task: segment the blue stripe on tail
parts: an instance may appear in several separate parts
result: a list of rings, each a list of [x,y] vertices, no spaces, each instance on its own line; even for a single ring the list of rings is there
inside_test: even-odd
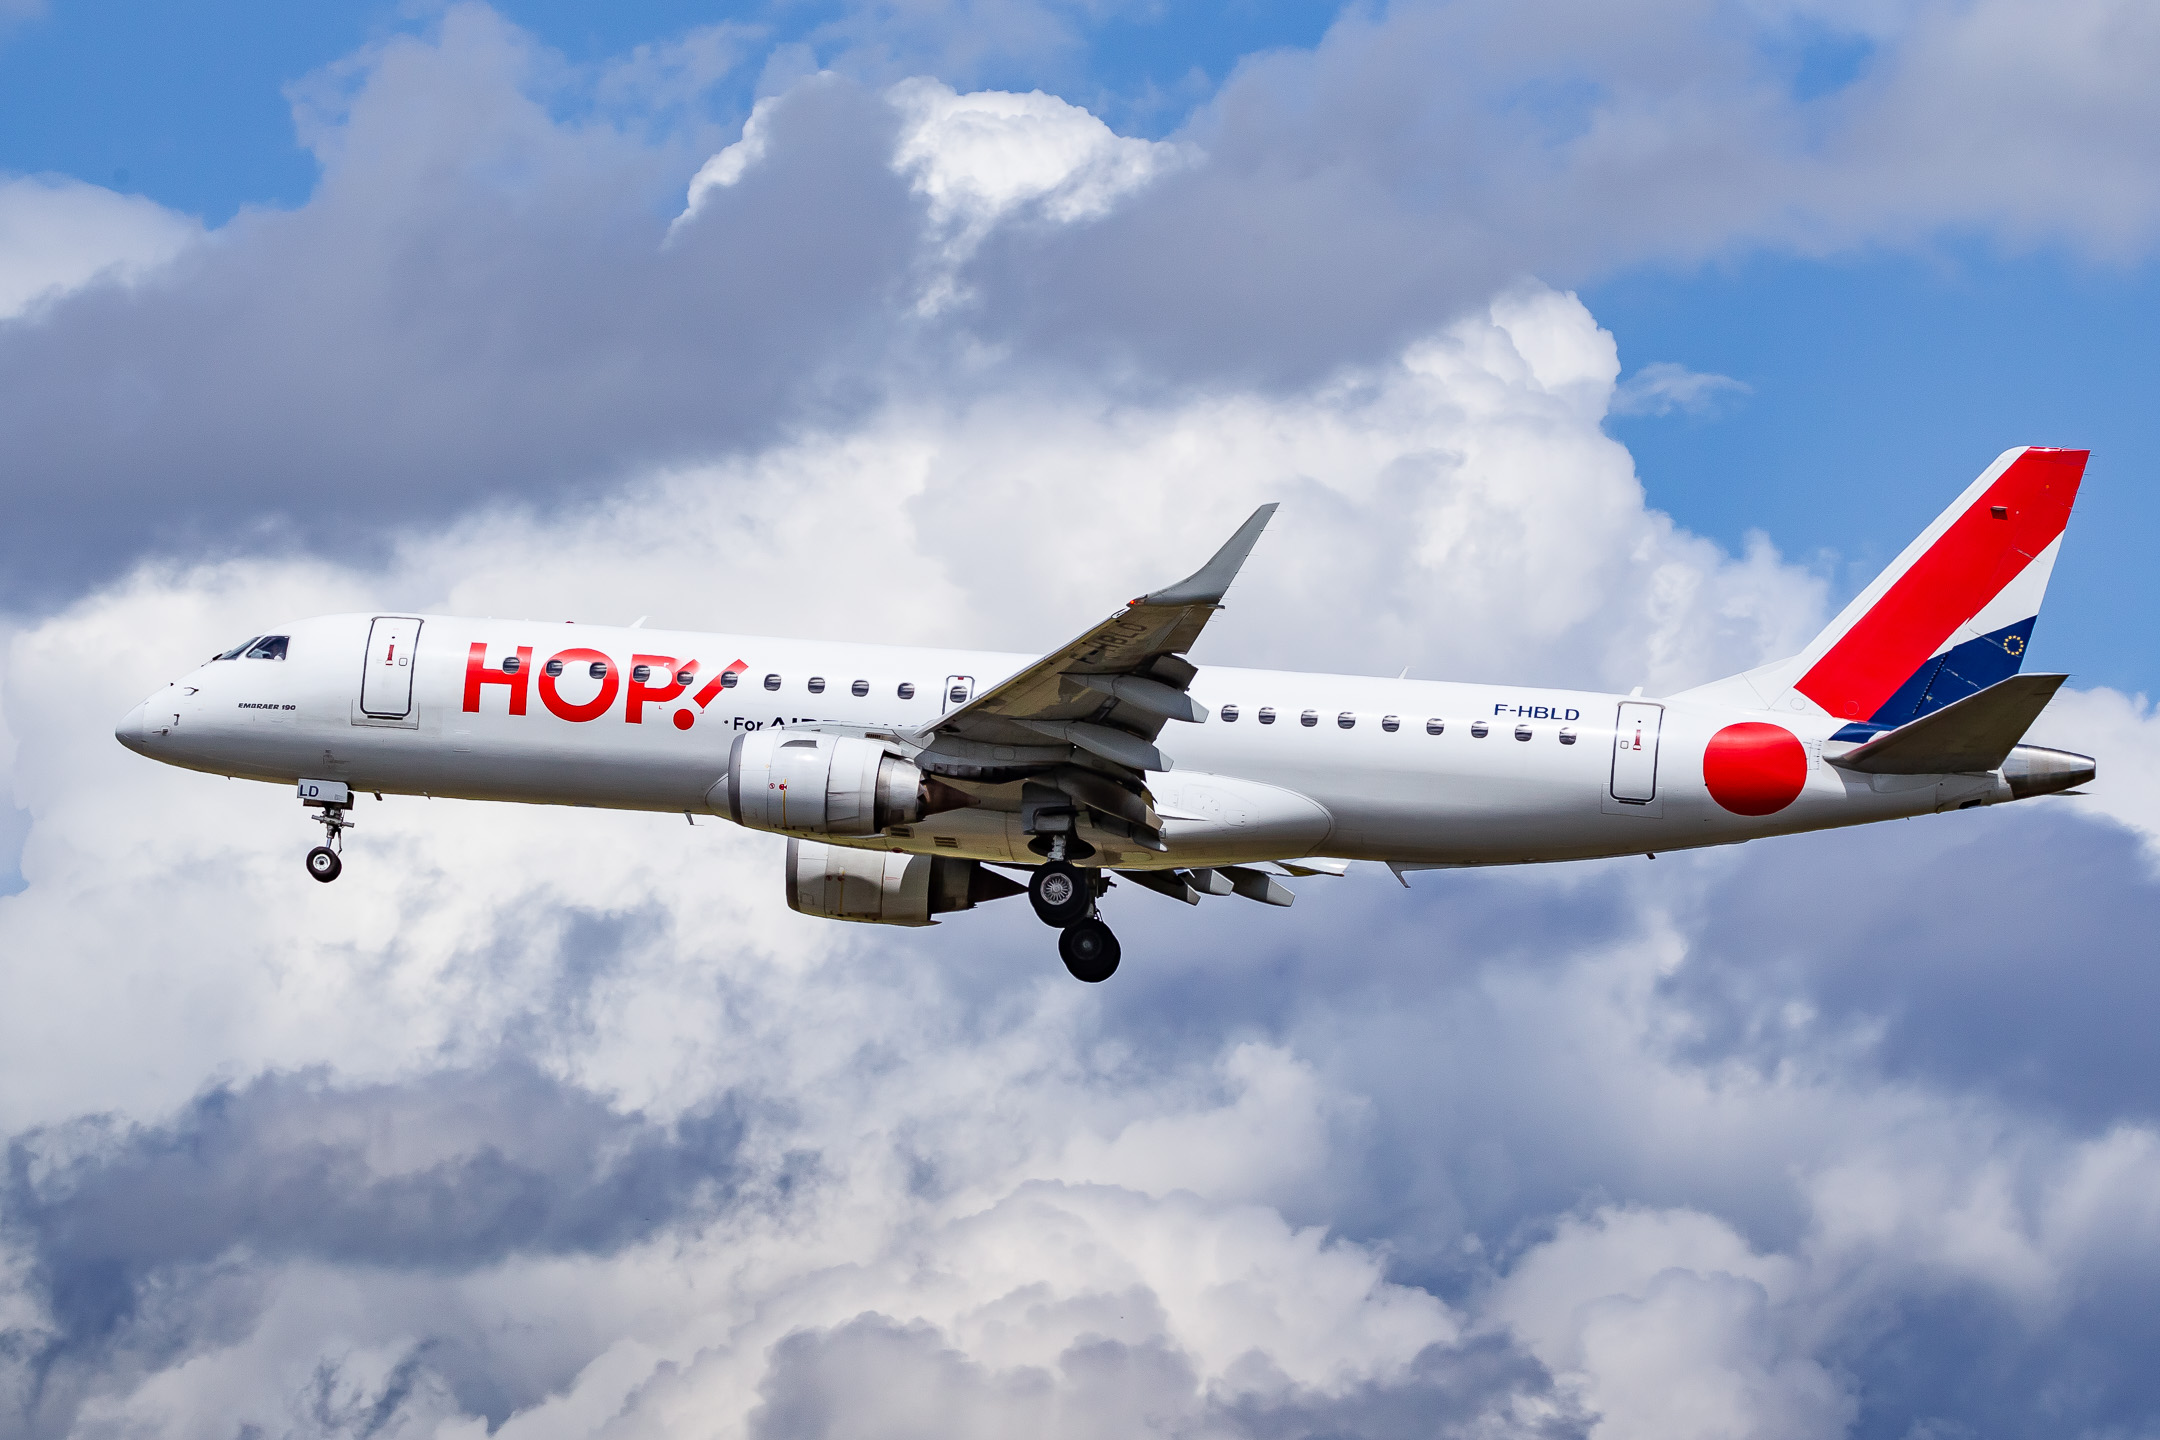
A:
[[[1861,738],[1911,721],[2019,673],[2036,616],[1956,646],[1922,665],[1870,718],[1866,727],[1846,726],[1836,738]]]

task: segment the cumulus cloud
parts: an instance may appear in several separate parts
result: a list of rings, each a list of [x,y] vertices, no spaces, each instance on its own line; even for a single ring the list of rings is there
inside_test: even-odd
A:
[[[1169,146],[1121,136],[1065,100],[826,71],[772,89],[727,149],[562,114],[559,69],[495,16],[467,6],[318,78],[301,107],[324,182],[291,214],[247,214],[171,270],[62,295],[0,331],[0,422],[58,479],[23,505],[12,539],[60,599],[9,620],[0,680],[24,886],[0,899],[1,1405],[20,1434],[444,1433],[1634,1436],[2127,1430],[2150,1417],[2160,1120],[2142,1033],[2156,726],[2142,698],[2066,692],[2043,738],[2103,755],[2095,796],[1684,857],[1506,873],[1311,881],[1293,911],[1111,894],[1129,958],[1113,986],[1073,986],[1028,912],[993,906],[920,933],[827,925],[783,908],[773,839],[666,816],[367,801],[338,886],[302,877],[308,826],[282,792],[147,766],[108,727],[149,686],[283,617],[385,606],[1041,650],[1196,562],[1259,500],[1286,505],[1198,659],[1672,690],[1797,648],[1828,597],[1765,542],[1732,556],[1652,511],[1605,419],[1632,400],[1612,338],[1565,288],[1520,278],[1739,243],[1822,244],[2001,214],[1950,182],[1925,211],[1822,181],[1917,75],[1984,74],[1957,40],[2025,23],[1987,5],[1869,20],[1870,61],[1819,100],[1691,9],[1348,15],[1316,53],[1255,58]],[[2147,102],[2104,85],[2025,118],[2048,136]],[[2047,238],[2142,235],[2132,166],[2114,231],[2073,208]],[[96,512],[95,558],[65,552]]]
[[[1184,572],[1257,497],[1287,504],[1201,659],[1679,685],[1791,648],[1822,615],[1820,586],[1767,551],[1731,558],[1646,509],[1623,450],[1601,432],[1619,374],[1612,340],[1571,296],[1525,285],[1393,358],[1295,393],[1123,399],[1007,386],[977,404],[909,398],[732,461],[661,468],[571,512],[501,507],[404,536],[382,566],[256,559],[148,568],[10,636],[4,675],[28,887],[1,902],[0,1125],[17,1138],[4,1248],[16,1403],[31,1432],[491,1424],[506,1432],[912,1433],[939,1415],[987,1433],[1429,1433],[1434,1414],[1465,1434],[1834,1433],[1859,1415],[1972,1416],[1949,1377],[1987,1341],[1936,1317],[1951,1296],[2023,1335],[2028,1368],[2079,1344],[2156,1251],[2138,1187],[2157,1153],[2133,1025],[2092,1028],[2133,960],[2104,924],[2063,932],[2065,915],[2151,903],[2134,838],[2072,818],[1990,814],[1763,845],[1730,855],[1392,883],[1311,882],[1295,911],[1111,897],[1132,957],[1112,988],[1073,987],[1029,914],[988,909],[920,934],[820,925],[784,911],[769,839],[672,818],[403,800],[363,807],[346,878],[325,891],[300,875],[304,823],[282,793],[143,765],[105,727],[147,684],[280,617],[382,604],[784,632],[1047,647],[1139,586]],[[1088,563],[1029,567],[1024,587],[994,560],[1011,534],[1051,536]],[[1980,911],[2014,865],[2049,903],[2011,926]],[[1914,1316],[1918,1354],[1870,1348],[1887,1312]],[[2128,1380],[2096,1392],[2095,1416],[2136,1407]],[[1125,518],[1069,506],[1081,482]],[[125,1223],[147,1193],[171,1220]]]
[[[138,196],[128,196],[61,176],[0,178],[0,323],[20,317],[71,292],[100,281],[127,285],[155,273],[203,235],[200,224]]]

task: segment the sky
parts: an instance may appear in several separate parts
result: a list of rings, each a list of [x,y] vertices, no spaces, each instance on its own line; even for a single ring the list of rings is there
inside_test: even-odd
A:
[[[2160,1427],[2160,1074],[2147,1039],[2160,855],[2153,488],[2160,13],[2126,0],[1294,6],[1154,3],[148,6],[0,0],[0,1202],[0,1436],[1660,1436],[2127,1436]],[[393,799],[362,809],[337,886],[304,878],[309,825],[280,791],[156,768],[111,741],[119,714],[208,653],[302,615],[385,607],[1041,651],[1198,561],[1261,499],[1285,505],[1198,661],[1670,692],[1792,653],[2004,448],[2023,443],[2094,451],[2030,660],[2073,675],[2032,736],[2100,757],[2091,795],[1645,861],[1302,882],[1294,909],[1110,896],[1127,962],[1104,987],[1069,980],[1031,914],[993,905],[922,932],[824,924],[784,907],[778,842],[709,820]]]

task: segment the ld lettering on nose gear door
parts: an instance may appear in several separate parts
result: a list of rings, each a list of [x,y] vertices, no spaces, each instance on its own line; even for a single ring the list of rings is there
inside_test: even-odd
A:
[[[408,617],[377,617],[372,622],[362,683],[360,709],[370,719],[402,719],[412,712],[413,658],[422,621]]]

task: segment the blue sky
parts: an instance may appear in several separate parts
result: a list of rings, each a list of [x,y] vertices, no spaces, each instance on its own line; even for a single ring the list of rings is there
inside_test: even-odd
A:
[[[2152,349],[2160,234],[2160,13],[2135,0],[1851,6],[1547,0],[1350,7],[1085,3],[175,7],[0,0],[0,1121],[0,1436],[227,1434],[1310,1436],[2116,1436],[2154,1428],[2160,1081],[2147,1040],[2160,827]],[[1110,986],[1073,986],[1029,913],[990,906],[925,931],[830,925],[786,910],[774,838],[681,817],[392,799],[364,806],[337,886],[304,878],[308,826],[283,792],[148,765],[111,742],[112,719],[207,653],[295,616],[395,607],[1038,650],[1195,563],[1260,498],[1285,504],[1199,660],[1666,692],[1791,652],[2003,448],[2028,442],[2094,451],[2031,663],[2075,672],[2034,737],[2101,757],[2092,795],[1629,862],[1302,882],[1294,909],[1110,895],[1127,962]]]

